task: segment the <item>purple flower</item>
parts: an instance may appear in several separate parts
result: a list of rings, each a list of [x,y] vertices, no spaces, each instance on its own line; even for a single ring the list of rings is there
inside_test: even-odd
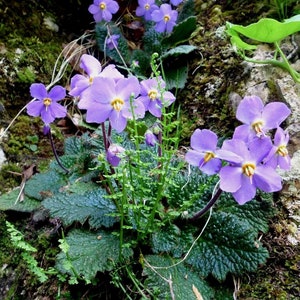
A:
[[[170,0],[170,3],[174,6],[178,6],[183,0]]]
[[[191,136],[191,144],[192,150],[190,150],[186,153],[185,160],[190,164],[198,167],[203,172],[209,175],[217,174],[221,168],[222,164],[221,159],[225,159],[229,161],[240,161],[240,158],[236,155],[224,150],[217,149],[218,136],[212,131],[205,129],[201,130],[197,128]]]
[[[279,191],[282,187],[281,182],[281,178],[272,167],[262,164],[263,159],[267,156],[272,146],[272,142],[268,137],[263,139],[255,139],[247,145],[244,141],[236,139],[225,141],[223,144],[222,149],[236,153],[242,160],[242,162],[237,162],[223,167],[220,171],[220,187],[223,191],[230,192],[238,203],[241,205],[254,198],[256,193],[256,189],[258,188],[266,192],[272,192]]]
[[[86,75],[77,74],[71,78],[71,89],[69,93],[72,96],[82,96],[83,92],[93,84],[94,78],[99,77],[107,77],[105,76],[111,77],[117,79],[125,77],[115,68],[115,65],[109,65],[102,70],[101,64],[94,56],[86,54],[82,54],[80,62],[80,67],[85,71]]]
[[[114,79],[106,77],[98,77],[94,79],[95,83],[87,92],[86,96],[85,109],[87,109],[87,113],[86,118],[87,122],[92,122],[101,123],[109,119],[111,124],[112,128],[119,132],[123,131],[127,124],[127,119],[132,117],[139,118],[143,117],[145,113],[145,109],[142,102],[134,98],[140,94],[140,87],[138,79],[132,76],[133,77],[119,79],[116,83]]]
[[[278,166],[282,169],[289,170],[291,166],[290,162],[290,158],[288,154],[287,145],[289,140],[289,136],[288,132],[284,131],[282,128],[278,127],[274,137],[274,144],[268,155],[264,160],[265,164],[274,168]]]
[[[168,106],[175,101],[175,97],[172,93],[167,91],[161,92],[165,87],[165,83],[160,76],[159,78],[154,78],[141,81],[141,95],[138,100],[142,101],[145,107],[145,110],[149,112],[156,117],[161,117],[161,112],[162,106]]]
[[[107,151],[106,156],[108,162],[114,167],[118,166],[121,160],[122,153],[126,150],[124,148],[118,145],[114,144],[113,144],[111,145],[110,145]]]
[[[155,146],[158,140],[156,136],[151,130],[147,130],[145,134],[145,139],[146,145],[151,146],[151,147]]]
[[[263,137],[268,130],[276,128],[286,119],[291,112],[289,108],[283,103],[279,102],[274,102],[270,103],[265,106],[260,98],[256,96],[246,96],[240,103],[237,109],[236,118],[245,124],[237,127],[234,133],[233,138],[241,139],[247,142],[249,139],[249,141],[256,137]]]
[[[121,35],[115,34],[112,35],[106,39],[106,45],[110,51],[111,50],[112,50],[118,47],[118,40],[120,36]]]
[[[172,9],[171,5],[167,4],[162,4],[159,9],[154,10],[151,14],[151,17],[154,22],[156,22],[155,30],[158,32],[165,32],[165,31],[169,33],[172,32],[174,26],[175,26],[178,15],[178,13],[176,10],[172,10]]]
[[[93,14],[94,19],[97,23],[103,20],[107,22],[112,20],[112,14],[116,13],[119,9],[119,6],[117,2],[112,0],[94,0],[93,4],[89,5],[88,11],[92,14]]]
[[[139,0],[138,2],[139,6],[136,9],[136,15],[140,17],[140,16],[144,16],[144,19],[147,21],[151,21],[152,19],[151,14],[154,10],[159,9],[157,5],[155,4],[155,0]]]
[[[53,122],[57,118],[61,118],[65,117],[67,113],[66,109],[67,108],[56,102],[66,97],[66,90],[61,86],[54,86],[48,93],[44,84],[38,83],[33,83],[30,88],[30,93],[32,97],[37,98],[36,100],[27,104],[27,111],[28,115],[37,117],[40,116],[45,124],[44,133],[49,132],[49,124]]]

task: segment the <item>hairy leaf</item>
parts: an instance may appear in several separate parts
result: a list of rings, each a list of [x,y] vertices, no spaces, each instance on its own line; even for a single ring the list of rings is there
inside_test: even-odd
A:
[[[162,37],[161,33],[160,35],[151,25],[145,32],[143,39],[144,50],[150,57],[153,53],[157,52],[159,55],[162,51],[162,45],[161,43]]]
[[[240,274],[246,271],[253,271],[257,269],[258,265],[265,262],[268,257],[268,252],[257,239],[257,232],[250,227],[247,223],[240,220],[239,218],[232,214],[224,212],[219,212],[221,213],[213,214],[210,222],[203,234],[192,250],[187,260],[188,263],[198,269],[202,276],[208,276],[210,273],[219,280],[224,280],[229,272],[235,274]]]
[[[82,277],[86,280],[91,280],[95,277],[97,272],[111,271],[120,261],[119,249],[120,250],[118,237],[109,232],[103,230],[96,233],[76,229],[70,232],[66,238],[66,242],[69,246],[67,253],[61,252],[57,257],[57,267],[61,272],[75,275],[74,272]],[[132,249],[127,248],[122,253],[124,258],[127,259],[132,256]]]
[[[20,192],[20,189],[14,189],[13,191],[0,195],[0,210],[6,211],[7,210],[11,210],[23,212],[31,212],[37,209],[41,206],[41,202],[26,196],[23,200],[24,201],[16,201]]]
[[[89,191],[82,194],[75,194],[66,192],[46,199],[42,203],[45,208],[49,209],[52,216],[56,217],[61,219],[65,225],[69,225],[74,222],[77,221],[83,224],[88,219],[90,226],[94,228],[98,228],[102,226],[106,227],[110,227],[116,222],[116,218],[111,216],[112,213],[115,213],[115,205],[110,201],[112,200],[106,198],[106,192],[98,186],[97,188],[92,191]]]
[[[269,225],[269,221],[276,213],[272,199],[272,194],[265,194],[261,193],[261,197],[260,201],[255,199],[246,203],[245,205],[238,205],[235,201],[230,194],[223,194],[218,202],[217,201],[216,210],[218,212],[224,212],[233,214],[237,218],[242,222],[248,225],[254,231],[258,233],[260,231],[264,233],[268,231]]]
[[[25,188],[25,195],[27,196],[41,201],[46,198],[54,195],[59,192],[60,188],[65,185],[66,185],[67,182],[63,174],[54,171],[54,170],[47,171],[49,172],[35,174],[31,179],[27,181]]]
[[[180,228],[172,224],[173,225],[166,226],[162,228],[156,232],[152,235],[152,249],[154,253],[161,253],[165,252],[170,253],[175,257],[182,257],[186,253],[193,242],[193,236],[191,231],[186,228],[181,230]]]
[[[188,54],[197,49],[197,47],[196,46],[188,45],[180,45],[182,46],[178,46],[174,48],[173,48],[166,52],[161,56],[162,58],[163,59],[167,57],[172,56],[176,57],[176,56],[184,54]]]
[[[203,280],[202,280],[198,273],[182,263],[175,265],[180,260],[175,260],[167,256],[150,255],[145,257],[144,268],[144,274],[148,276],[144,284],[154,292],[156,291],[157,294],[155,299],[161,299],[165,300],[172,299],[197,299],[196,294],[200,294],[204,300],[214,299],[214,290]]]

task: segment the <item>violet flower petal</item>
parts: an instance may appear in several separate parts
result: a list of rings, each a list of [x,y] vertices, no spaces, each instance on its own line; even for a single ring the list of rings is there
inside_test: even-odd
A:
[[[81,57],[80,62],[80,66],[87,74],[90,78],[92,75],[92,77],[96,76],[102,71],[102,67],[100,63],[94,56],[86,54],[83,54]]]
[[[62,99],[65,98],[66,94],[66,89],[61,86],[54,86],[49,92],[49,93],[48,97],[51,98],[52,101],[57,101]]]
[[[267,129],[272,129],[276,128],[289,116],[291,112],[289,108],[283,103],[279,102],[273,102],[266,105],[262,113],[262,118],[265,122],[265,126],[263,126]]]
[[[213,132],[209,130],[205,129],[201,130],[200,129],[196,129],[192,135],[191,137],[191,141],[190,143],[192,148],[199,151],[210,151],[214,152],[216,150],[218,139],[217,135]]]
[[[26,107],[28,115],[36,117],[40,116],[42,109],[43,111],[44,105],[42,100],[35,100],[35,101],[28,103]]]
[[[276,172],[272,167],[266,166],[257,166],[253,178],[253,184],[259,188],[260,189],[266,192],[273,192],[278,191],[282,189],[281,176],[278,174]]]
[[[240,189],[242,185],[242,168],[240,167],[225,166],[220,170],[219,174],[220,178],[220,188],[224,191],[233,193]]]
[[[261,113],[264,107],[264,105],[262,101],[259,97],[255,96],[245,96],[238,106],[236,114],[236,118],[243,123],[248,124],[248,125],[252,123],[254,119],[261,116]]]
[[[33,98],[37,98],[38,99],[43,100],[43,99],[48,97],[48,93],[44,84],[40,83],[33,83],[30,87],[30,93]]]
[[[236,191],[237,192],[232,193],[232,194],[234,198],[238,203],[238,204],[242,205],[251,200],[255,197],[256,193],[256,187],[252,184],[251,183],[249,178],[245,176],[242,176],[241,179],[241,188]]]

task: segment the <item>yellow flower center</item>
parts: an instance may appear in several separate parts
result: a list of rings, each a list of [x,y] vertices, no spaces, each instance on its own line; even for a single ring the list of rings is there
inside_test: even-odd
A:
[[[89,80],[89,81],[90,86],[93,82],[93,77],[90,77]]]
[[[103,2],[102,1],[99,5],[99,7],[101,10],[105,10],[106,6],[107,5]]]
[[[145,4],[144,8],[145,10],[149,10],[150,9],[150,5],[149,4]]]
[[[168,23],[166,22],[170,21],[170,16],[169,15],[165,15],[164,18],[165,23]]]
[[[259,135],[263,133],[262,129],[263,125],[264,125],[262,121],[257,121],[251,124],[252,128],[256,133],[256,134],[260,134]]]
[[[157,90],[150,90],[148,93],[148,97],[152,100],[153,100],[157,99],[157,94],[158,94]]]
[[[213,158],[215,158],[215,154],[212,152],[206,152],[206,153],[204,157],[204,163],[206,163]]]
[[[52,100],[49,98],[44,98],[43,101],[44,105],[47,107],[51,104]]]
[[[120,98],[116,98],[112,100],[111,103],[112,107],[118,112],[120,112],[124,104],[124,101]]]
[[[245,175],[249,177],[252,177],[254,175],[256,166],[254,165],[256,164],[250,163],[246,163],[242,166],[242,170]]]
[[[288,151],[285,145],[282,145],[278,147],[276,152],[277,154],[282,156],[284,157],[288,155]]]

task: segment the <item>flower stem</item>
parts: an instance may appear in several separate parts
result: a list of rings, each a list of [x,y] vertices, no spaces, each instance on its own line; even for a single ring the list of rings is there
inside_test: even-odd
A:
[[[109,146],[108,143],[105,129],[105,125],[103,121],[101,124],[103,139],[104,146],[106,153],[107,151]]]
[[[64,167],[59,158],[54,144],[53,138],[51,132],[51,131],[49,128],[48,135],[50,142],[53,153],[58,164],[67,174],[70,172],[66,167]]]
[[[213,206],[220,196],[222,192],[222,191],[219,187],[217,190],[205,207],[193,215],[190,219],[191,221],[195,221],[199,219],[201,217]]]

